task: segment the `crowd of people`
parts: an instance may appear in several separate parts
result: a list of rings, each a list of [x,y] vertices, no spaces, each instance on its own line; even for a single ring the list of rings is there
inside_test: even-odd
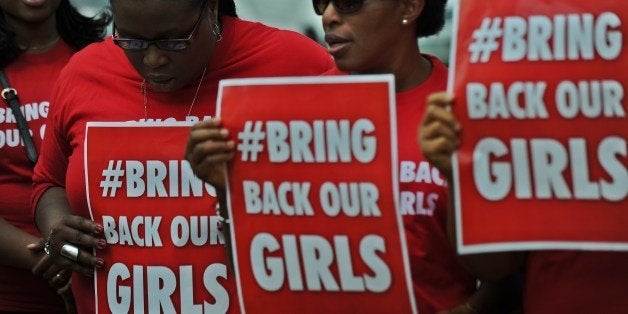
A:
[[[455,104],[455,97],[445,94],[448,70],[436,57],[422,53],[416,39],[438,33],[443,26],[446,0],[313,0],[313,9],[321,18],[327,49],[302,35],[238,18],[234,0],[111,0],[111,12],[86,19],[66,0],[0,0],[0,66],[17,92],[21,106],[38,107],[38,114],[25,117],[39,155],[36,162],[28,158],[24,131],[21,135],[16,124],[19,114],[2,103],[4,121],[0,121],[6,139],[0,147],[0,193],[0,253],[0,312],[67,312],[90,313],[95,311],[93,273],[108,262],[97,254],[108,245],[103,237],[103,226],[89,218],[83,163],[85,128],[88,121],[199,121],[215,114],[219,80],[233,78],[372,74],[391,73],[395,77],[398,150],[399,162],[429,163],[449,184],[434,182],[399,182],[400,191],[436,194],[434,206],[425,212],[404,212],[403,221],[407,242],[414,295],[419,313],[626,313],[628,305],[623,296],[628,295],[628,253],[558,251],[472,255],[459,256],[450,241],[454,220],[451,209],[451,153],[458,147],[461,127],[447,107]],[[193,125],[184,155],[197,176],[215,187],[220,208],[226,208],[224,166],[235,155],[235,142],[217,117]],[[113,21],[113,35],[105,38],[105,29]]]

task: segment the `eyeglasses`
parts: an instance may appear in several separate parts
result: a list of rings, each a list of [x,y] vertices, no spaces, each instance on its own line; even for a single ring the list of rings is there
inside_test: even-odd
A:
[[[180,51],[184,50],[190,46],[196,33],[205,11],[208,1],[204,1],[199,16],[194,24],[193,28],[187,38],[175,39],[147,40],[140,39],[122,38],[118,35],[114,25],[114,31],[113,40],[115,44],[125,50],[134,51],[139,51],[147,49],[152,44],[156,45],[159,49],[167,51]]]
[[[360,10],[363,5],[365,0],[312,0],[314,8],[317,15],[322,15],[328,6],[331,1],[334,8],[338,13],[343,14],[351,14],[356,12]]]

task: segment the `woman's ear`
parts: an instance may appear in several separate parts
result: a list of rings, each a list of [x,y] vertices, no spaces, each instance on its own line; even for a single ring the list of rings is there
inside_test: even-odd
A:
[[[426,0],[401,0],[403,8],[402,15],[402,22],[405,26],[405,24],[412,24],[419,16],[422,12],[424,8]]]

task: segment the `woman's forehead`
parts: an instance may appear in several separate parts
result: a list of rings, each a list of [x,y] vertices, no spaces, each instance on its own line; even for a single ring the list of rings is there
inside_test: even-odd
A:
[[[189,30],[200,13],[200,8],[192,5],[192,1],[186,0],[116,0],[112,2],[112,8],[114,16],[114,21],[118,30],[128,36],[133,35],[137,37],[150,38],[166,35],[182,33]]]

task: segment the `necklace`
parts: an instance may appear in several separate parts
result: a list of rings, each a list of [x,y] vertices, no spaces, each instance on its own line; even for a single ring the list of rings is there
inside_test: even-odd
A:
[[[52,47],[60,40],[60,36],[58,35],[50,41],[44,44],[38,46],[24,45],[18,45],[20,49],[28,51],[32,51],[36,52],[43,51],[47,50]]]
[[[202,74],[201,78],[197,86],[193,99],[185,117],[185,118],[189,117],[194,106],[197,98],[198,93],[203,82],[206,71],[206,67],[205,67]],[[148,107],[147,96],[146,79],[143,79],[142,83],[141,84],[141,91],[143,95],[143,103],[144,107],[145,121],[149,120],[148,119],[147,109]]]

